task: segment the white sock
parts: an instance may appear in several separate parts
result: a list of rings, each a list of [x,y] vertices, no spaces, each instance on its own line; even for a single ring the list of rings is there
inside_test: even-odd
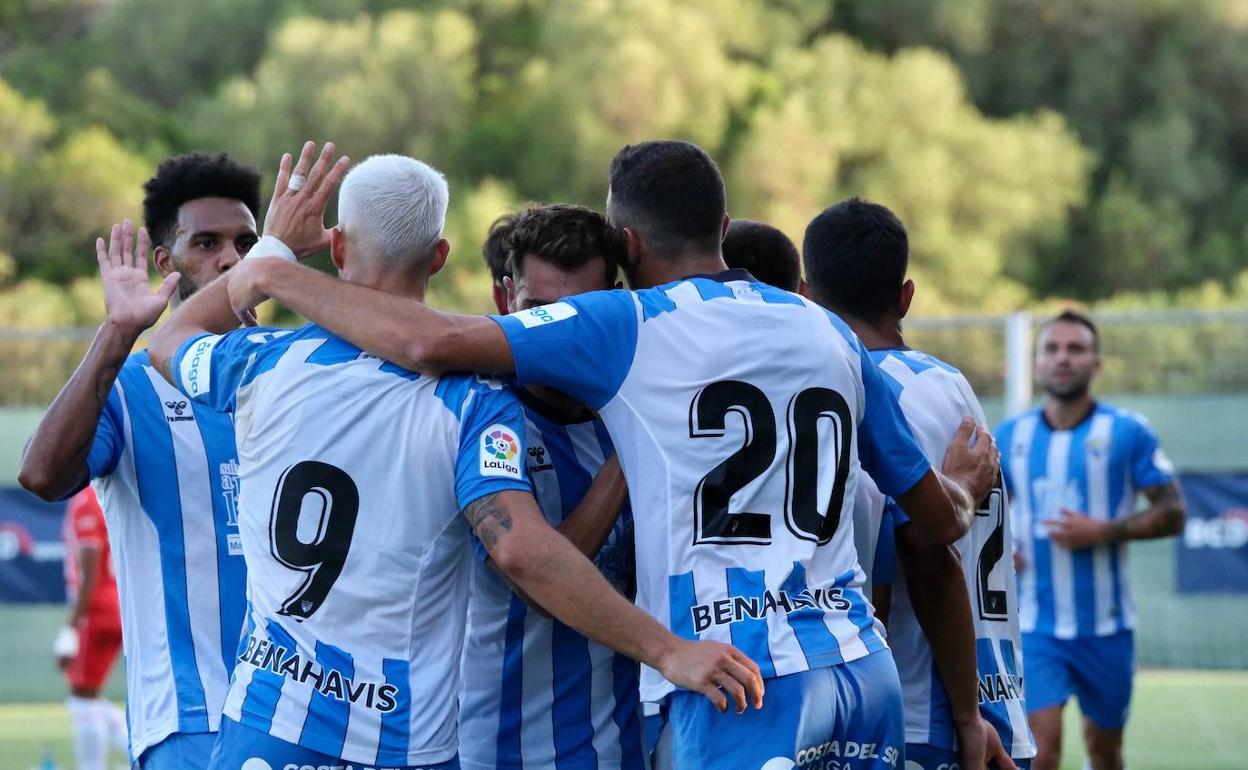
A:
[[[109,743],[113,749],[124,754],[129,751],[127,726],[124,712],[112,702],[102,697],[94,700],[98,717],[107,729],[107,734]]]
[[[95,700],[70,695],[67,702],[73,727],[73,735],[75,754],[78,770],[106,770],[108,749],[108,726],[101,718],[95,706]]]

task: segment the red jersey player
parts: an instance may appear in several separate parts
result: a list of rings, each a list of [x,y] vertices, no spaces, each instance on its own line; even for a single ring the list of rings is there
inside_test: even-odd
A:
[[[124,752],[127,747],[125,720],[120,708],[99,695],[121,647],[121,627],[116,583],[112,568],[104,516],[93,490],[89,486],[71,499],[64,523],[66,580],[71,609],[67,625],[59,632],[53,651],[66,675],[70,692],[68,703],[73,725],[78,770],[105,770],[110,745]]]

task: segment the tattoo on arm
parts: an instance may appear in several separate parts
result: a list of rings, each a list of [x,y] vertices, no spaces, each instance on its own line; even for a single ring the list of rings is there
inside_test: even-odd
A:
[[[1172,481],[1150,487],[1143,490],[1150,503],[1149,507],[1134,514],[1115,521],[1110,526],[1110,542],[1118,542],[1134,539],[1154,539],[1176,535],[1182,531],[1186,520],[1185,508],[1177,482]]]
[[[463,510],[463,514],[468,521],[487,550],[491,550],[505,534],[512,529],[512,521],[510,517],[498,504],[497,498],[500,493],[493,493],[482,497],[472,502]]]

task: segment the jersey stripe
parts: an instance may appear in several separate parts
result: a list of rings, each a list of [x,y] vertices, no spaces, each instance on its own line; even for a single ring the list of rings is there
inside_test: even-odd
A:
[[[555,622],[553,628],[552,685],[554,689],[553,715],[556,767],[561,769],[586,764],[596,765],[597,757],[593,750],[590,704],[591,663],[587,639],[561,623]]]
[[[1024,569],[1019,582],[1019,621],[1021,631],[1028,632],[1034,629],[1039,614],[1036,576],[1038,572],[1038,558],[1034,535],[1033,491],[1029,482],[1024,481],[1013,485],[1012,513],[1015,517],[1013,531],[1018,539],[1021,552],[1027,565],[1036,565],[1034,569]],[[1010,476],[1022,480],[1030,478],[1030,453],[1033,438],[1038,419],[1035,415],[1027,415],[1015,422],[1009,449]]]
[[[748,618],[730,625],[732,644],[757,663],[764,678],[775,677],[776,671],[770,652],[768,623],[765,618]],[[753,571],[737,567],[726,568],[728,598],[741,597],[754,600],[761,606],[765,589],[765,573],[761,570]]]
[[[696,602],[696,589],[694,581],[694,573],[690,571],[668,577],[669,588],[670,626],[674,634],[682,638],[690,640],[698,640],[698,635],[694,630],[692,615],[692,609]]]
[[[787,620],[795,635],[804,654],[808,661],[827,660],[838,663],[844,660],[836,637],[828,627],[825,621],[825,612],[814,608],[806,607],[787,613]],[[780,587],[791,597],[795,597],[807,590],[806,569],[800,562],[793,562],[793,569]]]
[[[394,685],[398,691],[395,708],[390,712],[382,715],[379,742],[379,747],[376,763],[380,765],[394,765],[401,766],[406,764],[410,733],[408,721],[412,711],[409,664],[407,660],[385,659],[383,663],[383,676],[386,683]]]
[[[497,745],[497,763],[501,767],[512,758],[522,756],[521,721],[524,676],[523,663],[523,644],[527,606],[519,597],[512,595],[509,607],[504,647],[504,661],[502,670],[501,697]]]
[[[311,676],[308,681],[319,685],[311,697],[299,744],[334,757],[340,757],[345,741],[351,704],[345,700],[346,688],[354,674],[354,666],[351,656],[341,649],[318,640],[315,645],[315,657],[322,677]],[[326,692],[333,690],[342,700],[332,697]]]
[[[153,518],[161,544],[162,583],[164,587],[165,611],[174,682],[180,707],[178,732],[200,732],[208,730],[208,714],[203,685],[199,679],[191,624],[186,569],[186,549],[182,515]],[[143,446],[137,448],[135,461],[140,497],[152,505],[151,510],[182,512],[176,479],[171,483],[168,475],[161,475],[171,458],[176,462],[172,436],[160,406],[156,392],[143,369],[125,369],[118,375],[125,382],[130,420],[134,434],[144,436]]]

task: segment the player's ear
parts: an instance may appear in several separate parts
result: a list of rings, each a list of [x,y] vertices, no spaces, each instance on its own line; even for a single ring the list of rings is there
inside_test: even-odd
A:
[[[731,221],[730,216],[726,213],[725,213],[722,220],[721,227],[721,234],[720,241],[721,245],[726,238]]]
[[[336,226],[330,230],[330,254],[331,260],[337,271],[341,272],[343,270],[346,258],[347,246],[345,236],[340,227]]]
[[[513,312],[517,309],[516,304],[516,292],[513,278],[510,276],[504,276],[502,280],[503,281],[504,299],[503,306],[500,308],[504,314]]]
[[[915,287],[913,280],[907,279],[902,285],[898,303],[898,318],[905,318],[909,310],[914,297]]]
[[[510,277],[504,276],[501,283],[494,283],[492,287],[492,293],[495,307],[499,313],[505,315],[509,313],[508,291],[504,285],[510,282]]]
[[[811,301],[815,301],[810,285],[804,278],[800,278],[797,293],[801,296]]]
[[[153,251],[153,261],[157,269],[162,276],[168,275],[176,270],[174,263],[172,251],[166,245],[157,245]]]
[[[449,256],[451,245],[447,239],[441,238],[434,246],[429,275],[431,276],[439,272],[445,265]]]

